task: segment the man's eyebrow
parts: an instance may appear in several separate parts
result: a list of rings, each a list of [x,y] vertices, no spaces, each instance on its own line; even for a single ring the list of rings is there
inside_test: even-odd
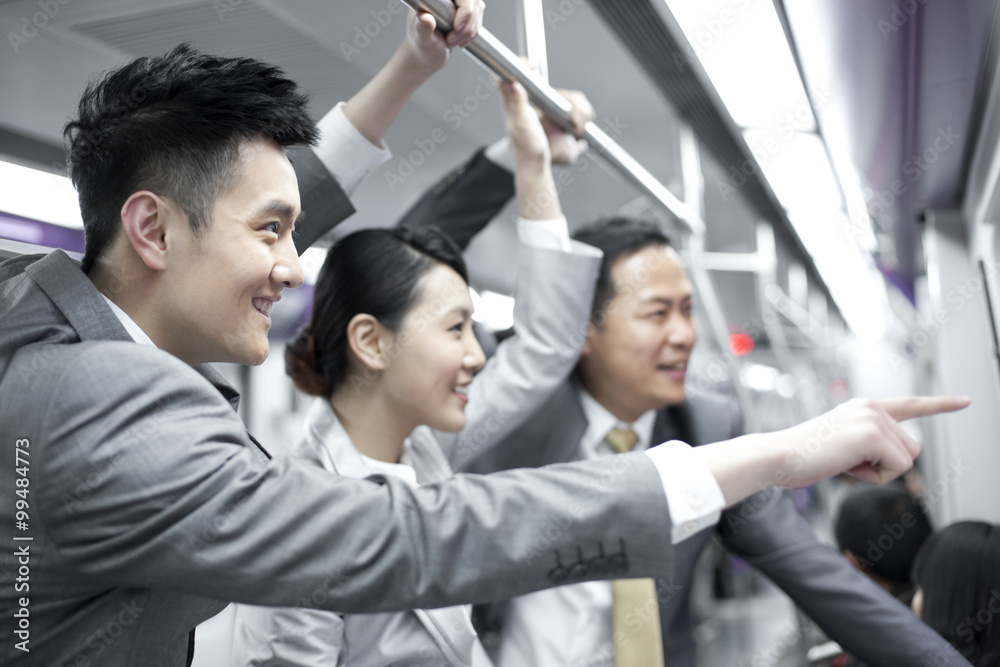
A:
[[[685,303],[693,300],[693,294],[687,294],[676,300],[665,297],[655,296],[651,296],[644,300],[647,303],[661,303],[668,306],[672,306],[676,303]]]

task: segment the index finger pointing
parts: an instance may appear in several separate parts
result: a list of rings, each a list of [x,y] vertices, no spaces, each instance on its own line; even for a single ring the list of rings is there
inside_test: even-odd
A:
[[[952,412],[966,408],[971,402],[970,397],[936,396],[919,396],[917,397],[905,397],[889,399],[881,399],[877,401],[895,421],[900,421],[947,412]]]

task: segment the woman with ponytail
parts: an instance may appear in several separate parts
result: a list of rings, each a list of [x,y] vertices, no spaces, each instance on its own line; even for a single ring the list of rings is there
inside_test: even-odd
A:
[[[360,478],[396,477],[419,487],[446,479],[508,434],[564,380],[576,364],[588,322],[601,252],[570,240],[554,187],[547,136],[520,85],[501,84],[514,160],[519,219],[518,277],[515,292],[515,336],[503,342],[488,364],[472,330],[472,304],[465,265],[457,245],[433,227],[363,230],[349,235],[332,247],[318,278],[311,322],[286,349],[286,370],[300,391],[317,397],[307,417],[306,435],[292,453],[335,473]],[[487,665],[491,663],[474,633],[468,606],[366,615],[338,614],[302,608],[284,609],[241,606],[237,614],[234,665]],[[334,588],[343,577],[364,576],[363,572],[330,572],[329,587]],[[367,557],[378,559],[381,545],[373,544]],[[328,591],[316,590],[313,597],[322,598]]]

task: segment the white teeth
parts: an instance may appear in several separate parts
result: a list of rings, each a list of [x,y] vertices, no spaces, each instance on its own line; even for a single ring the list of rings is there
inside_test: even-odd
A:
[[[463,394],[464,395],[468,395],[468,387],[466,386],[456,386],[454,390],[457,393]]]
[[[253,304],[256,309],[266,316],[270,316],[271,311],[273,306],[273,302],[267,299],[261,299],[253,299]]]

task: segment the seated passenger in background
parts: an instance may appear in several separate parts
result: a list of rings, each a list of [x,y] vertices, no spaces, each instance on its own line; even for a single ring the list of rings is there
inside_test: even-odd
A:
[[[839,550],[850,563],[907,606],[911,603],[914,591],[911,579],[911,570],[918,551],[932,532],[930,521],[923,509],[900,483],[881,487],[861,486],[850,493],[841,504],[835,523],[835,533]]]
[[[883,487],[857,485],[841,503],[834,524],[835,535],[839,549],[848,562],[905,605],[910,606],[915,588],[911,581],[911,568],[920,548],[933,531],[925,512],[899,479]],[[834,642],[826,642],[813,649],[817,655],[830,656],[833,660],[828,664],[848,667],[866,667],[856,656],[843,653],[843,649]]]
[[[949,525],[931,536],[924,544],[917,556],[913,569],[913,579],[917,588],[912,604],[914,612],[947,640],[976,667],[1000,667],[1000,526],[978,521],[964,521]]]
[[[503,342],[480,374],[485,359],[472,331],[472,306],[464,261],[454,241],[433,227],[362,230],[341,239],[330,250],[317,283],[311,322],[286,351],[286,369],[300,391],[319,397],[308,415],[306,436],[292,453],[336,474],[362,478],[377,475],[397,477],[417,486],[443,480],[472,458],[469,447],[486,450],[515,428],[533,407],[543,403],[576,363],[581,342],[578,334],[586,325],[601,252],[581,243],[571,243],[554,188],[545,134],[520,85],[501,84],[516,165],[520,240],[515,317],[518,334]],[[379,614],[354,615],[299,609],[240,606],[237,610],[233,665],[486,665],[491,664],[475,635],[468,606]]]

